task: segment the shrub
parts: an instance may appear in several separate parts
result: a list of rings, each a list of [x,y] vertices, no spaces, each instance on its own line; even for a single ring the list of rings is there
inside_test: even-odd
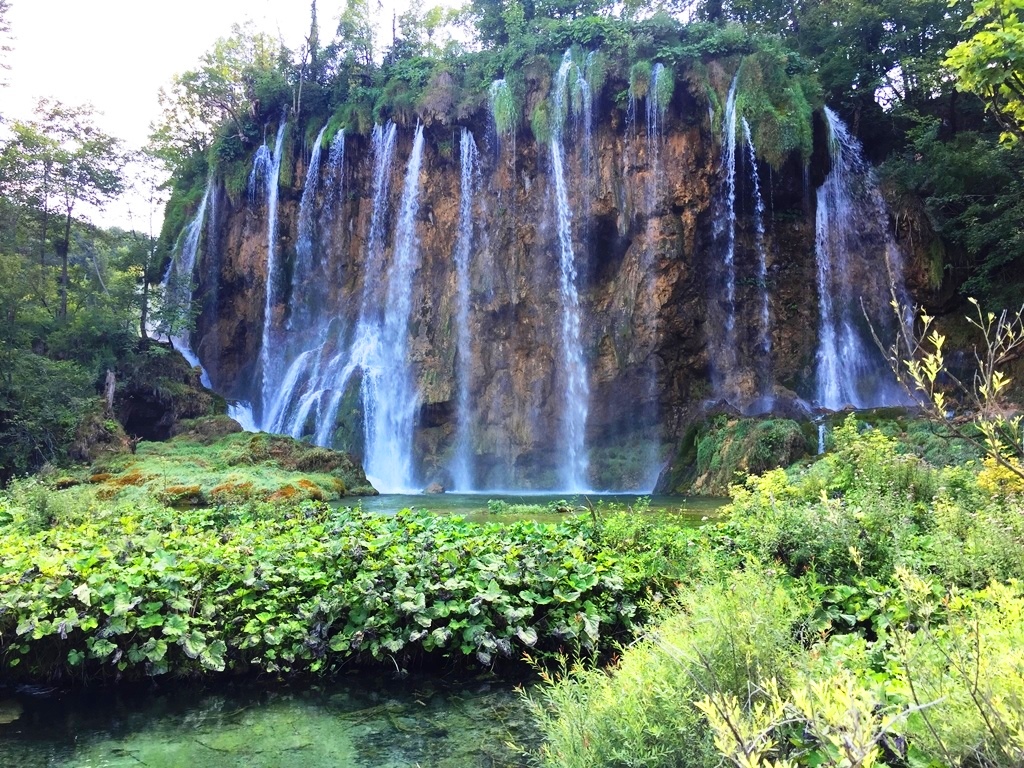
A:
[[[753,566],[726,579],[697,584],[682,591],[675,608],[645,634],[643,640],[623,651],[620,661],[608,672],[576,668],[556,681],[550,677],[528,701],[546,740],[539,754],[542,765],[575,768],[607,766],[712,766],[717,764],[702,715],[694,704],[707,692],[712,691],[749,697],[768,680],[784,678],[797,647],[793,630],[806,611],[770,573]]]

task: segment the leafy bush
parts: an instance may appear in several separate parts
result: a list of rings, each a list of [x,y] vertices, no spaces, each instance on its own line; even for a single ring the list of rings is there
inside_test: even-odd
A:
[[[749,697],[765,681],[786,676],[791,656],[797,649],[793,629],[804,614],[804,608],[769,574],[755,566],[724,581],[703,582],[681,591],[676,608],[650,629],[639,643],[630,647],[610,671],[576,669],[557,680],[550,678],[528,701],[546,740],[539,754],[542,765],[575,768],[607,766],[712,766],[718,764],[702,716],[694,704],[704,692],[713,691]]]
[[[640,613],[638,603],[650,590],[666,588],[661,573],[638,573],[630,554],[601,546],[590,522],[580,517],[557,526],[532,523],[479,525],[409,510],[390,517],[317,504],[168,509],[149,499],[126,504],[101,503],[75,488],[76,499],[91,499],[87,505],[66,508],[41,528],[27,510],[38,489],[26,488],[0,499],[0,550],[0,655],[4,678],[53,679],[74,676],[87,681],[118,675],[198,674],[217,671],[323,674],[351,661],[408,665],[434,658],[489,666],[531,650],[534,654],[602,652],[629,630]]]

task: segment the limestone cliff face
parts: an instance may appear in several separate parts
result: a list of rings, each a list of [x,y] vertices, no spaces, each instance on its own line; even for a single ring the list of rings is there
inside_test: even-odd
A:
[[[817,330],[814,247],[814,188],[827,170],[827,156],[819,151],[809,173],[795,159],[780,170],[758,167],[766,213],[764,246],[767,257],[767,284],[758,280],[754,207],[747,158],[741,156],[736,176],[735,295],[733,307],[723,298],[723,177],[719,128],[712,129],[706,100],[679,83],[659,134],[649,140],[645,124],[606,99],[595,101],[589,147],[582,129],[566,127],[566,167],[581,313],[580,340],[589,386],[586,432],[590,487],[647,490],[666,450],[705,401],[725,398],[741,408],[767,395],[810,397]],[[471,440],[476,488],[555,487],[565,409],[558,229],[550,144],[537,144],[526,129],[499,141],[483,113],[469,123],[480,149],[481,188],[475,203],[469,303]],[[347,135],[341,193],[330,211],[324,205],[324,183],[315,204],[315,270],[307,285],[293,285],[300,204],[310,153],[293,126],[285,145],[276,244],[280,269],[273,313],[274,344],[294,350],[274,358],[285,366],[318,327],[317,345],[343,353],[359,316],[364,294],[386,311],[383,275],[364,287],[364,266],[373,210],[373,154],[369,137]],[[407,358],[419,392],[414,454],[417,482],[450,484],[449,466],[457,427],[457,283],[453,257],[459,226],[460,179],[459,128],[438,122],[427,124],[416,224],[419,265],[414,277]],[[261,406],[259,363],[267,279],[267,205],[219,191],[196,276],[202,311],[192,342],[219,393]],[[394,230],[414,128],[399,128],[385,219],[385,265],[393,258]],[[362,452],[358,375],[351,380],[331,432],[335,447]],[[756,328],[762,292],[767,289],[771,314],[770,352]],[[731,349],[723,349],[728,312],[737,318]],[[314,410],[304,431],[313,433]]]

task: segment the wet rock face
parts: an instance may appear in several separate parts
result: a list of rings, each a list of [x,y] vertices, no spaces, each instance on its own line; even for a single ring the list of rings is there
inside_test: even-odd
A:
[[[586,444],[591,454],[590,483],[595,488],[641,487],[636,463],[660,464],[665,446],[682,437],[695,404],[714,396],[715,343],[722,333],[720,216],[722,190],[719,147],[708,126],[706,107],[680,84],[656,146],[612,104],[595,103],[590,145],[577,128],[566,128],[566,169],[581,315],[580,341],[589,387]],[[497,141],[481,114],[471,126],[480,149],[481,188],[475,203],[469,303],[469,393],[472,449],[477,487],[552,487],[561,456],[566,407],[562,338],[564,304],[559,292],[559,245],[550,146],[534,142],[525,128],[514,141]],[[805,394],[813,372],[816,325],[813,194],[798,162],[773,172],[761,168],[761,190],[768,203],[766,225],[767,285],[757,280],[753,203],[745,170],[738,171],[735,265],[737,328],[730,397],[751,402],[766,387]],[[416,227],[420,264],[414,278],[407,357],[420,394],[414,455],[423,487],[434,481],[451,488],[448,471],[457,424],[458,346],[454,321],[459,299],[453,258],[459,223],[460,181],[459,143],[451,127],[428,123]],[[249,401],[259,397],[258,361],[265,295],[267,234],[265,206],[220,195],[218,217],[199,268],[198,296],[216,294],[216,302],[205,302],[193,343],[220,393]],[[363,273],[373,211],[373,158],[369,137],[351,136],[346,138],[343,186],[334,211],[318,210],[316,233],[323,306],[312,308],[325,329],[318,343],[344,352],[367,294],[370,306],[385,308],[385,277],[365,287]],[[294,167],[292,187],[281,188],[277,251],[283,267],[273,319],[283,345],[305,330],[291,327],[291,274],[308,149],[294,143],[286,151]],[[385,265],[393,259],[393,237],[413,129],[400,128],[385,219]],[[345,449],[358,452],[362,417],[351,383],[333,430]],[[754,321],[764,288],[770,293],[771,350],[765,351]],[[607,460],[602,452],[618,446],[636,446],[633,463]]]

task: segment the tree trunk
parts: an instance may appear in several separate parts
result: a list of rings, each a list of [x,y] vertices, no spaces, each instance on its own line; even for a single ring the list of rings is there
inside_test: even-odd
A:
[[[59,318],[63,321],[67,319],[68,286],[69,282],[68,269],[68,256],[70,244],[71,218],[70,210],[66,216],[62,243],[57,244],[61,261],[60,300],[61,298]]]

